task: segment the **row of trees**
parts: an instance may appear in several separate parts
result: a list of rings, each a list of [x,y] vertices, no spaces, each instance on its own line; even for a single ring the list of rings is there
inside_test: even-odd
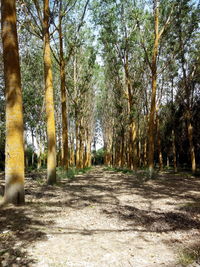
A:
[[[197,166],[196,161],[199,161],[199,115],[198,111],[199,95],[199,40],[199,4],[195,1],[184,0],[178,1],[133,1],[125,0],[119,2],[107,1],[96,6],[99,13],[95,22],[99,27],[103,58],[102,78],[103,76],[102,91],[99,97],[100,108],[99,115],[102,125],[105,147],[105,163],[109,165],[122,166],[127,166],[132,169],[136,169],[140,166],[148,166],[150,178],[153,176],[155,163],[159,162],[159,168],[162,169],[164,162],[169,166],[169,160],[173,163],[175,172],[177,169],[177,163],[190,165],[195,174]]]
[[[89,1],[51,1],[47,0],[41,1],[20,1],[16,4],[15,0],[10,1],[6,0],[1,2],[1,12],[4,67],[4,72],[6,99],[6,124],[5,131],[6,141],[5,164],[5,194],[4,201],[19,204],[24,202],[24,149],[29,146],[31,138],[33,151],[32,164],[37,152],[37,165],[38,169],[47,159],[47,184],[56,184],[56,166],[60,165],[67,170],[70,165],[79,168],[91,166],[91,144],[93,136],[93,127],[95,103],[94,98],[94,81],[93,74],[96,68],[95,63],[95,50],[92,45],[93,39],[91,31],[85,22]],[[21,58],[21,72],[19,61],[19,51]],[[19,18],[17,22],[16,12]],[[24,104],[22,105],[22,94]],[[4,126],[1,135],[3,136]]]
[[[0,87],[1,116],[0,127],[0,168],[4,157],[4,143],[6,139],[5,166],[6,180],[5,201],[18,204],[24,202],[24,161],[31,144],[32,164],[37,161],[37,168],[47,165],[47,182],[53,185],[56,181],[56,166],[61,166],[67,170],[71,166],[83,168],[91,165],[91,144],[95,144],[102,130],[104,149],[104,164],[135,169],[148,166],[150,178],[153,176],[155,164],[159,163],[161,171],[164,164],[173,163],[175,172],[178,164],[187,164],[195,173],[199,159],[199,86],[199,7],[197,1],[187,0],[155,0],[149,1],[141,0],[133,1],[129,0],[113,1],[96,0],[91,2],[87,0],[33,0],[6,0],[1,1],[2,51],[4,67],[0,65],[0,79],[5,79],[5,95],[4,87]],[[4,103],[6,103],[6,113],[4,117]],[[26,158],[26,165],[30,164]]]

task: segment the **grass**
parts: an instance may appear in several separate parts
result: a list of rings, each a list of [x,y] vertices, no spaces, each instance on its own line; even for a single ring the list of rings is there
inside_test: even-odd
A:
[[[67,178],[71,180],[75,178],[76,175],[86,173],[90,170],[91,170],[91,167],[87,167],[82,169],[77,169],[74,167],[70,168],[67,170],[66,170],[61,167],[60,167],[58,168],[57,169],[57,176],[59,180],[61,180]]]
[[[179,260],[178,258],[179,264],[180,264],[185,267],[196,262],[199,264],[200,258],[200,246],[194,246],[191,248],[187,248],[180,252],[179,253]]]

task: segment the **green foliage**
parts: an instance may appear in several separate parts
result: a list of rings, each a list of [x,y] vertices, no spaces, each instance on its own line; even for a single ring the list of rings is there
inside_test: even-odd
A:
[[[103,164],[104,156],[105,156],[105,152],[103,148],[99,149],[97,151],[93,151],[92,156],[92,162],[96,165],[98,165]]]
[[[196,262],[199,262],[200,258],[200,246],[196,245],[198,246],[194,246],[190,248],[187,248],[179,252],[179,260],[178,258],[179,264],[180,264],[185,267],[190,265]]]
[[[75,178],[75,176],[79,174],[83,174],[86,173],[91,170],[91,167],[87,167],[82,169],[76,169],[75,167],[71,167],[67,170],[63,169],[62,167],[58,167],[57,170],[57,175],[59,180],[66,179],[66,178],[70,180],[76,179]]]

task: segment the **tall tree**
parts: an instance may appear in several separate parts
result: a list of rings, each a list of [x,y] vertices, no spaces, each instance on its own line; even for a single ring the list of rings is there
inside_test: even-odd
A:
[[[156,104],[157,81],[157,60],[159,48],[159,45],[161,37],[165,29],[168,25],[170,21],[170,14],[164,25],[160,30],[159,27],[159,16],[160,18],[159,10],[160,0],[155,0],[153,1],[154,5],[154,9],[153,7],[154,13],[154,41],[152,53],[152,60],[150,64],[152,81],[151,102],[149,118],[149,146],[148,163],[150,179],[153,175],[154,165],[154,138],[156,125],[155,124]]]
[[[55,127],[54,104],[54,96],[53,87],[52,68],[51,55],[50,44],[49,27],[50,17],[49,0],[44,0],[44,19],[43,23],[44,39],[44,68],[45,90],[45,96],[47,127],[48,148],[47,169],[47,180],[48,184],[52,184],[56,182],[56,132]]]
[[[62,163],[63,167],[67,169],[68,167],[68,122],[67,111],[67,107],[66,102],[67,104],[67,98],[65,84],[66,84],[65,79],[65,62],[63,50],[63,33],[62,28],[63,10],[63,5],[62,0],[60,0],[59,15],[59,35],[60,53],[60,57],[59,61],[60,67],[60,75],[61,83],[60,81],[61,87],[61,96],[62,116],[62,151]]]
[[[17,30],[16,25],[16,0],[1,0],[1,20],[2,32],[3,50],[4,72],[5,85],[6,105],[6,148],[5,152],[6,156],[5,169],[5,190],[4,201],[15,204],[23,204],[25,200],[24,195],[24,151],[23,128],[23,118],[22,101],[21,82],[19,58]]]

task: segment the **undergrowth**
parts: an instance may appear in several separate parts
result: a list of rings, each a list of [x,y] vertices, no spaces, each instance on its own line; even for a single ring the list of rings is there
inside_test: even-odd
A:
[[[59,180],[65,179],[67,178],[71,180],[75,178],[76,175],[85,173],[89,171],[90,169],[91,171],[91,167],[87,167],[82,169],[78,169],[74,167],[72,167],[67,170],[63,169],[62,167],[58,167],[57,170],[57,176]]]
[[[179,253],[179,260],[178,258],[179,264],[180,264],[185,267],[189,266],[190,265],[195,263],[200,264],[200,245],[196,245],[198,246],[194,246],[190,248],[187,248],[183,250],[180,252]],[[198,264],[197,266],[199,266]]]

